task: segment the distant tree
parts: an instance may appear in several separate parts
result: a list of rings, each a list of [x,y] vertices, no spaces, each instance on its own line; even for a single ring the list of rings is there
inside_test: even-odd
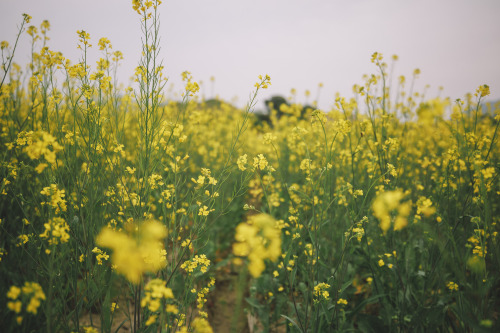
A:
[[[285,105],[289,106],[289,104],[284,97],[277,95],[276,95],[267,100],[265,100],[266,110],[267,108],[268,115],[271,115],[273,110],[277,110],[277,117],[280,118],[283,113],[280,110],[281,105]]]

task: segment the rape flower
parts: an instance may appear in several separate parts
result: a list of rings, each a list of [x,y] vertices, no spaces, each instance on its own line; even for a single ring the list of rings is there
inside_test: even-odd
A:
[[[2,261],[3,255],[4,257],[7,253],[7,252],[4,248],[0,247],[0,262]]]
[[[107,227],[103,228],[97,237],[96,242],[99,246],[106,247],[112,249],[111,261],[116,268],[117,272],[123,275],[131,282],[135,284],[139,283],[144,272],[156,272],[165,266],[166,262],[166,255],[162,240],[166,237],[167,233],[165,226],[154,220],[149,220],[139,225],[132,225],[133,228],[137,227],[137,231],[135,234],[131,231],[127,233],[123,231],[116,231]]]
[[[449,290],[454,291],[458,291],[458,284],[456,284],[456,283],[452,281],[448,281],[446,285]]]
[[[55,217],[51,219],[50,218],[49,222],[44,224],[45,230],[41,235],[40,233],[40,238],[48,239],[48,243],[51,244],[67,243],[70,237],[69,233],[69,226],[63,218],[59,217]]]
[[[487,179],[492,178],[495,173],[495,168],[493,167],[489,167],[482,170],[481,171],[482,174],[484,179],[486,180]]]
[[[98,43],[99,49],[100,51],[104,50],[108,48],[112,48],[111,43],[108,38],[104,37],[103,37],[101,38],[100,39]]]
[[[62,211],[66,211],[67,209],[66,200],[64,199],[65,195],[65,190],[59,190],[57,184],[51,184],[50,186],[44,187],[40,194],[44,195],[50,199],[50,201],[46,201],[41,203],[43,205],[47,205],[55,209],[55,213],[58,214]]]
[[[247,158],[247,154],[244,154],[238,158],[237,163],[239,170],[244,171],[246,170]]]
[[[102,265],[103,260],[107,260],[109,259],[109,255],[108,254],[97,247],[96,247],[92,250],[92,254],[93,253],[97,254],[96,259],[98,263],[98,265]]]
[[[30,22],[32,18],[29,14],[24,13],[22,14],[25,22],[28,23]]]
[[[12,301],[7,302],[7,308],[11,311],[15,312],[16,314],[20,314],[22,310],[23,303],[27,304],[26,305],[25,311],[34,315],[37,314],[39,306],[41,305],[41,301],[45,300],[46,298],[42,288],[38,283],[34,282],[25,282],[21,288],[12,285],[7,293],[7,298]],[[21,324],[23,316],[17,316],[16,319],[18,324]]]
[[[192,321],[191,325],[192,331],[190,329],[189,331],[187,327],[183,327],[182,326],[178,333],[186,333],[190,332],[197,333],[213,333],[213,330],[209,323],[207,319],[199,317],[197,317]]]
[[[199,266],[202,273],[206,273],[210,264],[210,260],[206,258],[206,257],[205,253],[201,255],[195,255],[195,257],[190,260],[185,261],[180,267],[186,271],[186,272],[191,273]]]
[[[267,145],[271,145],[276,142],[277,138],[276,136],[271,133],[265,133],[263,139],[265,144]]]
[[[16,300],[19,296],[21,293],[21,288],[20,288],[16,286],[11,286],[7,294],[7,298],[14,300]]]
[[[271,172],[274,171],[274,167],[273,169],[272,166],[270,166],[267,160],[263,154],[260,154],[256,157],[254,157],[253,162],[253,167],[256,169],[261,170],[265,170],[267,167],[267,170]]]
[[[392,219],[391,213],[394,209],[398,212],[394,220],[394,230],[400,230],[408,225],[407,218],[410,214],[411,206],[411,202],[400,203],[404,196],[403,192],[400,190],[395,190],[381,193],[377,196],[372,205],[372,209],[375,216],[380,220],[380,227],[385,234],[390,227]]]
[[[311,159],[303,159],[300,164],[300,170],[302,170],[308,175],[310,175],[311,170],[315,170],[315,166]]]
[[[347,300],[346,300],[342,298],[340,298],[337,302],[337,304],[342,305],[346,305],[348,304]]]
[[[177,306],[172,304],[167,304],[166,307],[166,311],[167,313],[178,314],[179,311]]]
[[[89,326],[85,327],[83,327],[85,333],[99,333],[99,332],[96,328]]]
[[[322,300],[328,300],[329,298],[329,292],[326,290],[330,288],[330,285],[326,283],[318,283],[314,288],[313,294],[315,298],[315,302],[318,302]]]
[[[236,256],[248,257],[250,261],[248,268],[253,277],[259,277],[265,268],[264,260],[269,259],[275,262],[279,257],[281,253],[281,234],[275,219],[269,215],[265,214],[258,214],[250,217],[247,223],[242,223],[237,226],[235,238],[236,242],[233,246],[233,251]]]
[[[28,139],[28,146],[24,150],[32,160],[36,160],[42,157],[50,164],[54,165],[56,161],[56,154],[64,148],[56,141],[56,139],[52,135],[44,131],[40,131],[35,133],[32,133]]]
[[[422,214],[427,217],[435,213],[436,209],[435,207],[432,207],[432,203],[433,204],[431,200],[423,196],[421,196],[417,202],[417,214]]]
[[[215,211],[215,209],[208,209],[208,208],[205,204],[204,206],[199,208],[199,210],[198,215],[201,216],[208,216],[210,212]]]
[[[479,86],[476,91],[476,97],[478,94],[481,98],[484,97],[488,96],[490,94],[490,90],[488,85],[484,84],[484,85]]]
[[[371,62],[373,63],[380,62],[383,58],[382,54],[378,53],[379,52],[374,52],[371,57]]]
[[[267,89],[271,83],[269,75],[266,74],[264,77],[261,75],[258,76],[260,82],[255,83],[255,85],[254,85],[257,89],[261,88],[263,89]]]
[[[90,37],[90,36],[86,31],[82,30],[78,30],[77,33],[80,39],[79,38],[79,42],[82,44],[78,44],[77,48],[82,50],[82,46],[83,44],[84,48],[93,46],[89,43]]]
[[[147,283],[144,289],[145,293],[144,297],[141,300],[141,307],[148,307],[148,311],[154,312],[158,311],[161,305],[161,299],[173,299],[174,297],[173,293],[171,289],[166,287],[166,282],[160,279],[153,279]]]
[[[354,235],[358,241],[359,242],[360,242],[362,238],[365,233],[364,229],[360,227],[356,227],[352,229],[352,231]]]

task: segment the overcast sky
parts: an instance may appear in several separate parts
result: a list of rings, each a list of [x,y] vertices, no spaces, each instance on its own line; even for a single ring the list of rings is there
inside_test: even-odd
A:
[[[420,68],[419,89],[429,83],[428,97],[436,97],[439,85],[445,87],[442,96],[454,100],[474,91],[480,84],[489,84],[491,91],[490,99],[500,99],[500,0],[492,0],[245,0],[164,0],[160,7],[162,48],[161,55],[165,62],[166,73],[176,92],[182,90],[181,73],[186,70],[191,71],[195,80],[204,82],[201,93],[207,98],[213,97],[211,91],[228,101],[234,101],[239,107],[245,104],[259,74],[270,74],[273,85],[259,97],[260,102],[271,95],[281,94],[288,97],[292,88],[297,89],[297,102],[305,103],[304,91],[309,88],[313,100],[320,82],[324,84],[319,100],[319,106],[327,111],[333,103],[337,92],[346,97],[351,97],[353,84],[362,82],[362,75],[377,72],[370,60],[371,54],[376,51],[381,52],[388,61],[393,54],[400,56],[395,68],[395,75],[410,76],[415,68]],[[114,49],[122,51],[125,58],[119,72],[119,79],[126,84],[139,60],[141,41],[140,19],[131,7],[131,0],[0,0],[0,40],[7,40],[12,46],[24,11],[33,17],[31,24],[38,26],[46,18],[51,24],[49,47],[76,63],[81,55],[77,48],[77,29],[89,32],[94,45],[91,55],[97,59],[100,55],[97,44],[100,37],[107,37],[112,43]],[[29,62],[29,36],[24,34],[14,60],[21,64]],[[211,87],[210,76],[215,76],[215,85]]]

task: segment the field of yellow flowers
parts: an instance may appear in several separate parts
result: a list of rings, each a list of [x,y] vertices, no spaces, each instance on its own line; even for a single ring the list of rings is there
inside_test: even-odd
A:
[[[493,332],[500,332],[500,250],[498,234],[500,215],[499,106],[482,103],[490,88],[485,84],[463,100],[429,99],[407,89],[420,73],[416,70],[410,78],[400,77],[397,86],[386,85],[391,74],[381,54],[373,53],[374,74],[353,88],[354,98],[337,97],[334,109],[320,110],[283,102],[264,120],[252,113],[259,91],[272,84],[268,75],[259,76],[246,109],[240,110],[220,100],[203,101],[196,98],[199,87],[188,71],[182,74],[185,85],[182,101],[165,100],[163,91],[166,81],[159,56],[157,7],[160,1],[132,1],[144,33],[141,60],[134,76],[136,88],[121,89],[114,76],[122,56],[105,37],[93,43],[86,31],[77,31],[83,60],[73,63],[44,45],[50,25],[29,26],[31,17],[25,13],[18,38],[31,38],[35,46],[29,66],[23,70],[13,60],[15,48],[1,41],[0,109],[0,331],[5,332]],[[103,52],[97,64],[87,64],[86,53],[92,47]]]

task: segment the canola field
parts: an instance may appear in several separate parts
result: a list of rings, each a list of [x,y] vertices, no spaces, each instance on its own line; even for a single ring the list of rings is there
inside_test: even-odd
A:
[[[188,72],[183,73],[184,91],[181,101],[167,100],[162,92],[166,82],[158,49],[158,1],[132,1],[144,33],[141,60],[135,72],[135,87],[121,88],[114,79],[122,56],[107,38],[95,39],[84,31],[77,31],[82,60],[74,62],[44,46],[50,25],[30,26],[30,15],[24,14],[18,37],[33,39],[32,61],[26,69],[14,62],[15,42],[1,41],[2,61],[0,95],[0,332],[499,332],[500,328],[500,248],[499,244],[500,196],[498,128],[500,119],[500,106],[483,103],[491,91],[484,84],[461,100],[431,99],[411,90],[419,70],[408,77],[392,77],[385,59],[379,52],[372,55],[373,73],[353,89],[353,97],[338,97],[334,108],[326,110],[290,103],[269,104],[271,114],[261,117],[252,112],[260,92],[273,83],[269,75],[258,76],[246,109],[239,109],[221,100],[201,100],[197,95],[200,86]],[[96,63],[85,62],[90,47],[99,49],[103,57]]]

